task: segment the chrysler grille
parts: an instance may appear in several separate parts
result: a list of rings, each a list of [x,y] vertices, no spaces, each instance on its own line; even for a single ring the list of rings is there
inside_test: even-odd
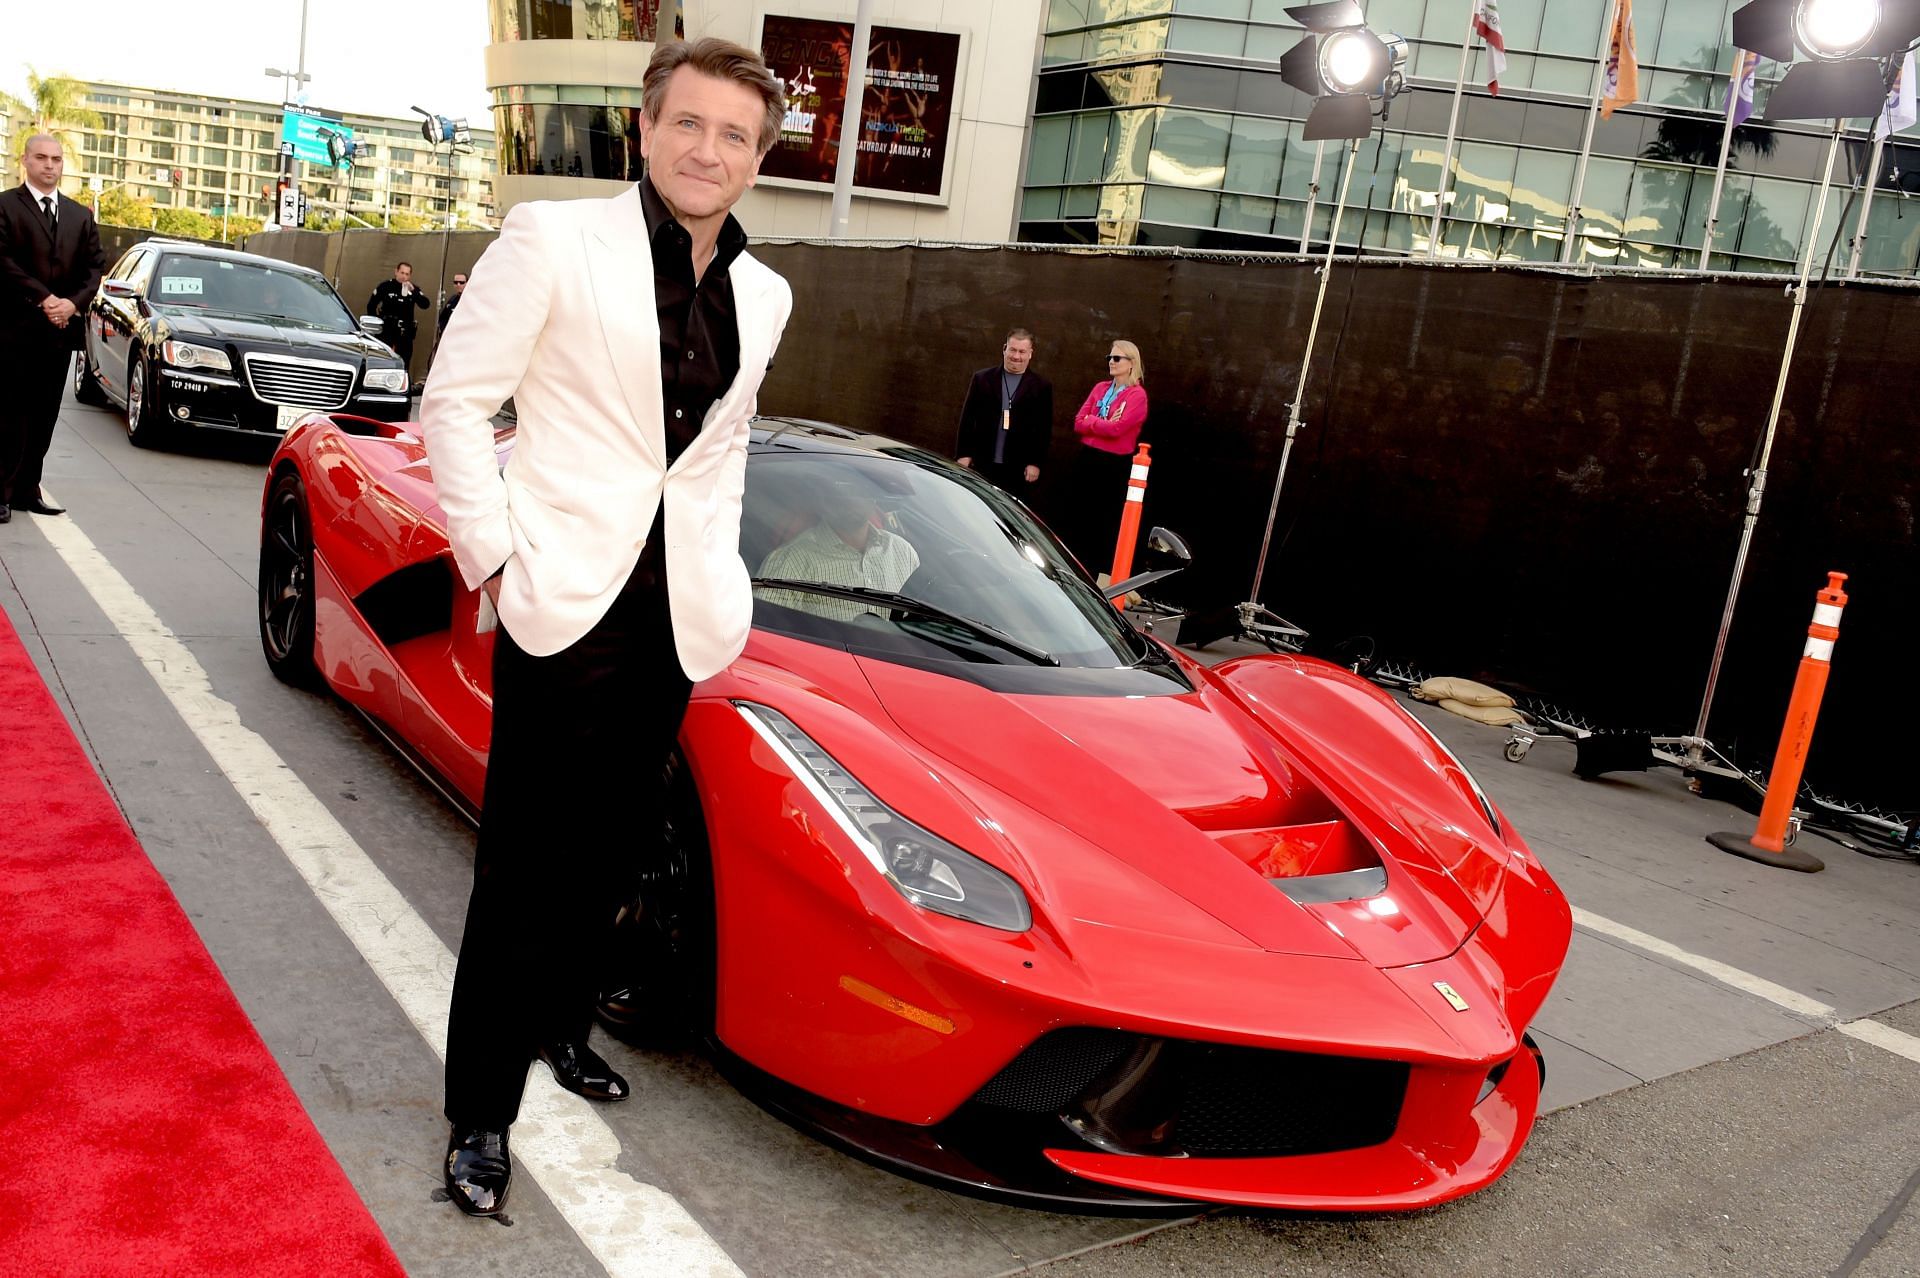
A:
[[[339,408],[348,401],[354,378],[354,366],[335,362],[301,360],[247,354],[244,360],[250,387],[255,397],[270,404],[284,404],[325,411]]]

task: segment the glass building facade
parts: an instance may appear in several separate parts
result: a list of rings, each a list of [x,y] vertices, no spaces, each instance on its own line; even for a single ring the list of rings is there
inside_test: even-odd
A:
[[[1283,13],[1290,0],[1049,0],[1019,222],[1021,240],[1290,251],[1301,247],[1318,145],[1299,140],[1311,100],[1281,83],[1277,61],[1304,35]],[[1498,9],[1509,59],[1496,97],[1486,90],[1486,53],[1476,50],[1467,75],[1436,255],[1480,261],[1560,261],[1608,6],[1603,0],[1503,0]],[[1644,268],[1692,268],[1698,265],[1722,134],[1724,94],[1733,57],[1728,16],[1746,0],[1636,0],[1633,9],[1641,95],[1594,126],[1572,261]],[[1472,0],[1363,0],[1369,27],[1409,39],[1408,88],[1360,145],[1339,240],[1370,253],[1428,255],[1452,98]],[[1718,212],[1713,268],[1791,272],[1810,226],[1828,135],[1818,123],[1764,124],[1767,94],[1787,68],[1760,62],[1754,118],[1736,132]],[[1889,140],[1879,164],[1860,273],[1905,277],[1920,273],[1920,215],[1908,188],[1920,189],[1920,139],[1909,129]],[[1860,201],[1848,184],[1867,164],[1871,138],[1856,128],[1842,148],[1818,234],[1821,256],[1837,243],[1835,270],[1845,271]],[[1348,146],[1327,143],[1310,236],[1324,246]]]
[[[493,111],[501,172],[513,175],[540,175],[636,181],[642,172],[639,127],[641,92],[640,87],[536,83],[495,86]],[[527,41],[616,41],[650,43],[684,34],[680,0],[489,0],[491,39],[495,45]]]

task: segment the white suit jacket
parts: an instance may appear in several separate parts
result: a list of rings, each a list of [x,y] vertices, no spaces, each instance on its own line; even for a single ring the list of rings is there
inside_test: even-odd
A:
[[[477,264],[437,352],[422,402],[420,425],[457,564],[469,589],[504,567],[498,612],[517,644],[534,656],[552,655],[579,640],[604,616],[635,565],[660,503],[665,502],[664,534],[671,617],[679,660],[695,682],[723,670],[745,647],[754,602],[738,542],[748,434],[760,384],[792,308],[791,290],[783,279],[743,251],[729,266],[740,340],[739,373],[708,413],[696,439],[667,466],[653,264],[638,187],[613,198],[518,204]],[[490,419],[511,395],[519,418],[516,441],[504,474],[498,465]]]

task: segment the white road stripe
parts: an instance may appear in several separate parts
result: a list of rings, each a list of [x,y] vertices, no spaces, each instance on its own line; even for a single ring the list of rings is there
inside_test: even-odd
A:
[[[1651,935],[1575,907],[1573,911],[1575,923],[1587,930],[1614,938],[1644,951],[1661,956],[1702,973],[1731,987],[1753,995],[1804,1016],[1825,1021],[1833,1020],[1837,1009],[1757,976],[1709,958],[1691,953]]]
[[[1920,1064],[1920,1038],[1871,1020],[1860,1020],[1839,1025],[1839,1031],[1861,1041],[1866,1042]]]
[[[1839,1021],[1837,1009],[1760,977],[1712,959],[1697,955],[1643,932],[1575,907],[1573,913],[1575,923],[1588,931],[1613,938],[1648,953],[1663,957],[1732,987],[1791,1011],[1824,1023],[1849,1036],[1920,1063],[1920,1038],[1872,1020]]]
[[[203,668],[71,518],[36,521],[35,528],[46,536],[246,803],[435,1052],[443,1060],[454,957],[348,833],[262,738],[244,726],[235,707],[215,694]],[[512,1139],[512,1151],[610,1275],[740,1275],[733,1261],[672,1196],[617,1169],[619,1139],[587,1102],[559,1089],[544,1070],[534,1070]]]

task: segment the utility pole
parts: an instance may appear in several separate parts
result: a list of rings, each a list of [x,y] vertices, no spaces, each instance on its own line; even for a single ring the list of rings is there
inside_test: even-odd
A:
[[[871,20],[872,0],[858,0],[845,84],[845,98],[840,123],[837,159],[831,205],[829,238],[847,238],[854,173],[861,131],[872,24]]]
[[[294,179],[295,161],[290,142],[286,141],[284,124],[286,107],[291,103],[294,94],[288,83],[304,87],[309,78],[305,70],[305,59],[309,0],[302,0],[298,58],[295,70],[290,77],[285,71],[268,67],[265,74],[282,77],[283,131],[280,173],[281,183],[290,189],[298,189]],[[270,218],[277,217],[277,209]]]

